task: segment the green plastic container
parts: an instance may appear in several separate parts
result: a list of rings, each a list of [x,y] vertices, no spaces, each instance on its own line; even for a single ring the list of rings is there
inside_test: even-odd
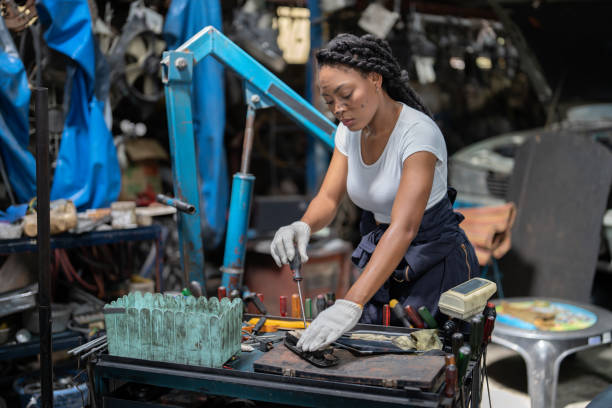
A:
[[[210,299],[180,296],[175,297],[167,295],[135,292],[114,301],[104,307],[109,354],[117,356],[219,368],[240,350],[243,303],[238,297],[232,301],[224,297],[220,302],[215,296]]]

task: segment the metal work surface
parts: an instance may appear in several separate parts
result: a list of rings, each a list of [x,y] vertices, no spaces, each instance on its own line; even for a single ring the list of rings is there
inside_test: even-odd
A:
[[[295,378],[269,374],[248,372],[232,369],[217,369],[177,364],[146,361],[101,355],[94,368],[99,390],[106,394],[104,379],[114,378],[120,380],[200,392],[209,394],[243,398],[266,402],[289,404],[299,406],[401,407],[438,407],[441,399],[439,393],[426,393],[413,388],[396,389],[301,378]]]
[[[505,301],[514,302],[539,300],[563,303],[583,308],[597,315],[597,322],[588,329],[559,332],[535,330],[527,330],[509,326],[504,324],[498,320],[492,335],[493,342],[518,352],[524,359],[527,365],[528,389],[533,408],[543,408],[555,406],[555,397],[559,370],[561,362],[566,356],[580,350],[611,342],[612,320],[612,313],[599,307],[565,300],[549,298],[527,298],[506,298]]]
[[[406,355],[387,354],[363,357],[356,357],[346,350],[335,350],[333,355],[339,358],[339,365],[326,368],[318,368],[307,362],[285,347],[280,345],[265,354],[254,363],[254,371],[278,374],[285,376],[347,382],[380,386],[393,388],[414,387],[429,391],[438,389],[443,381],[445,363],[444,356]]]

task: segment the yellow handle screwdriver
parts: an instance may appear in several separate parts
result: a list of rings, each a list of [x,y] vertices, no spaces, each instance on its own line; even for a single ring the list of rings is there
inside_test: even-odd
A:
[[[293,279],[297,284],[301,307],[301,314],[303,319],[304,327],[306,329],[306,322],[304,310],[304,304],[303,297],[301,289],[301,285],[300,283],[303,279],[301,275],[301,260],[300,255],[297,250],[293,259],[290,263],[290,267],[293,273]]]

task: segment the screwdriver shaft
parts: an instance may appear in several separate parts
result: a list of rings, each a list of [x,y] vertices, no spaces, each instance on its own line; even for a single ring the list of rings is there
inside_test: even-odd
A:
[[[297,281],[298,292],[300,300],[301,306],[301,312],[303,320],[304,325],[304,329],[306,329],[306,321],[305,314],[304,303],[302,294],[300,281]]]

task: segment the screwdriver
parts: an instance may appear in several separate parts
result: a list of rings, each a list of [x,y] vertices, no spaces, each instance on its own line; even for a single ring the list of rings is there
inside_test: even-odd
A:
[[[458,363],[459,359],[459,350],[462,346],[464,342],[464,337],[462,333],[458,332],[456,332],[451,336],[452,352],[455,357],[455,359]]]
[[[293,272],[293,279],[297,284],[300,303],[301,305],[301,309],[304,326],[304,329],[306,329],[306,321],[304,311],[304,305],[300,282],[302,281],[301,270],[301,260],[300,255],[297,250],[293,259],[290,263],[290,267]]]
[[[389,303],[389,305],[393,311],[397,319],[399,319],[405,327],[407,327],[412,328],[412,326],[408,320],[407,319],[404,310],[399,302],[395,299],[391,299]]]
[[[317,297],[316,302],[317,316],[324,310],[326,309],[326,302],[324,296],[325,295],[319,294]]]
[[[305,302],[305,316],[307,319],[311,319],[313,314],[312,311],[312,300],[311,298],[307,298]]]
[[[484,325],[483,334],[483,338],[482,340],[485,345],[489,343],[491,340],[491,335],[493,331],[494,327],[495,320],[495,316],[489,314],[486,318]]]
[[[301,310],[300,301],[299,295],[294,293],[291,298],[291,317],[298,318],[299,318],[301,314]]]
[[[424,328],[424,324],[422,320],[419,316],[410,305],[406,305],[404,308],[405,312],[408,317],[412,322],[415,327],[420,328]]]
[[[427,325],[429,329],[436,329],[438,326],[436,321],[433,317],[429,311],[426,306],[422,306],[418,308],[418,312],[421,316]]]
[[[382,324],[385,326],[389,326],[390,324],[390,308],[388,304],[385,304],[383,307],[383,311]]]
[[[226,297],[227,296],[227,292],[225,287],[223,286],[219,286],[217,290],[217,296],[219,300]]]
[[[287,297],[281,295],[279,299],[279,305],[280,315],[281,317],[285,317],[287,314]]]
[[[325,294],[326,306],[326,308],[331,307],[335,302],[335,295],[333,292],[329,292]]]
[[[483,318],[482,314],[477,314],[470,319],[470,330],[469,343],[472,350],[472,357],[476,357],[479,353],[480,343],[481,345],[483,334]]]
[[[459,351],[458,368],[459,380],[460,384],[463,384],[463,380],[466,372],[471,355],[472,351],[469,345],[465,345],[460,347]]]

